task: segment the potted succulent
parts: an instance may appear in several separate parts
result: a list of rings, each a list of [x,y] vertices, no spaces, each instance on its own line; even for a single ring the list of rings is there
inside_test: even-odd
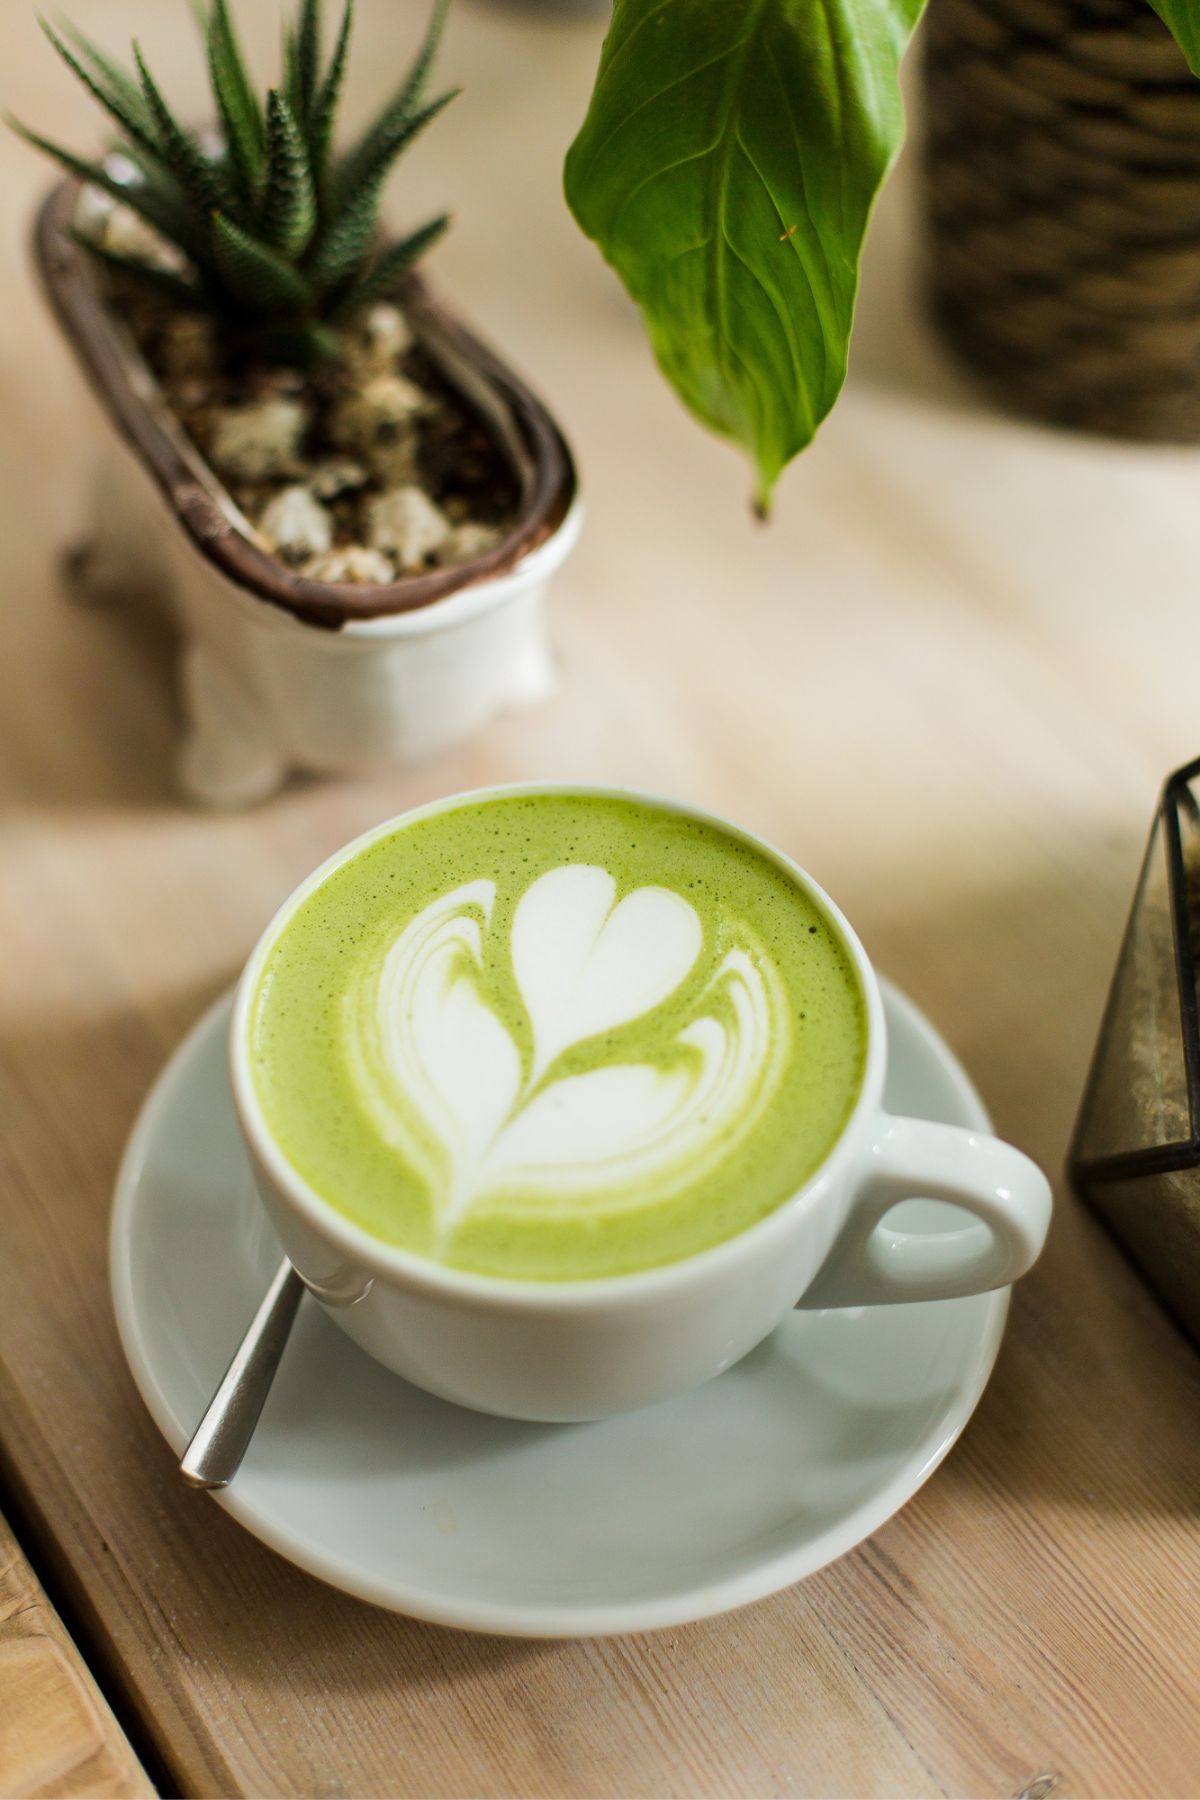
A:
[[[78,562],[90,590],[167,599],[180,630],[185,733],[179,768],[185,790],[205,803],[238,804],[269,794],[293,770],[339,772],[426,755],[470,731],[499,709],[543,694],[552,678],[542,605],[546,584],[577,536],[579,513],[572,459],[555,422],[522,381],[428,293],[413,267],[447,225],[444,216],[388,242],[377,225],[381,186],[395,159],[452,96],[423,97],[445,10],[440,0],[419,53],[394,98],[347,149],[335,150],[335,125],[352,24],[348,0],[331,54],[322,54],[319,0],[302,0],[285,42],[285,79],[260,104],[250,83],[225,0],[211,0],[203,19],[217,130],[204,138],[177,121],[135,45],[133,69],[123,68],[71,27],[46,31],[57,52],[119,127],[118,149],[89,162],[18,123],[21,133],[68,171],[37,220],[36,260],[52,306],[118,437],[100,466],[94,528]]]
[[[764,514],[780,470],[808,443],[837,398],[846,370],[861,253],[872,209],[904,136],[899,65],[925,0],[616,0],[590,107],[565,165],[566,195],[578,221],[623,279],[642,311],[660,368],[698,419],[745,450],[754,466],[756,507]],[[1030,214],[1027,236],[1065,263],[1075,241],[1026,179],[1032,154],[1077,222],[1087,203],[1123,234],[1120,276],[1137,266],[1141,300],[1129,280],[1107,282],[1102,227],[1093,230],[1091,262],[1068,299],[1076,336],[1114,307],[1145,314],[1161,296],[1159,315],[1141,335],[1142,359],[1189,385],[1192,414],[1200,422],[1199,169],[1195,142],[1200,100],[1188,87],[1187,64],[1200,73],[1200,7],[1195,0],[932,0],[932,9],[973,40],[970,89],[955,68],[932,86],[933,105],[950,113],[934,157],[945,178],[937,250],[963,261],[949,194],[952,173],[981,226],[970,248],[1001,265],[971,289],[995,288],[1004,313],[1003,263],[1020,233],[983,230],[989,202],[1011,228],[1022,191]],[[1154,99],[1063,66],[1088,29],[1105,50],[1172,90]],[[1082,115],[1072,158],[1026,141],[1012,121],[1077,104]],[[984,94],[999,95],[1009,123],[991,131],[986,168],[962,115],[982,116]],[[1143,19],[1147,35],[1134,43],[1112,27],[1133,12]],[[1143,163],[1143,181],[1115,181],[1111,159]],[[1079,357],[1076,389],[1096,379],[1096,358]],[[1019,334],[1009,339],[1010,363],[1029,353]],[[938,287],[944,324],[949,273]],[[963,280],[960,314],[974,306]]]

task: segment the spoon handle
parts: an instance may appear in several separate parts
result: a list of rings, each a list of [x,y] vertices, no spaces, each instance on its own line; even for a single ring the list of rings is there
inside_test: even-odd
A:
[[[283,1260],[179,1463],[182,1475],[191,1486],[210,1489],[225,1487],[238,1469],[258,1421],[294,1321],[303,1285],[289,1261]]]

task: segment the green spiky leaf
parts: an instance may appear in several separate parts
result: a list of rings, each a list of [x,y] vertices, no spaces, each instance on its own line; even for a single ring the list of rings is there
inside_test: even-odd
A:
[[[308,137],[311,165],[315,181],[319,183],[323,180],[332,140],[333,126],[346,64],[352,23],[353,0],[346,0],[335,48],[329,66],[315,98],[308,121]]]
[[[147,144],[152,140],[152,124],[138,84],[130,74],[89,39],[79,28],[69,21],[63,21],[59,28],[63,37],[69,38],[81,60],[87,64],[96,83],[106,84],[110,99],[117,102],[144,125]],[[43,30],[47,29],[43,20]]]
[[[306,132],[316,95],[320,58],[320,0],[301,0],[301,7],[295,35],[297,102],[295,109],[297,119]]]
[[[386,128],[373,129],[366,140],[352,152],[338,172],[335,187],[335,208],[339,210],[353,203],[364,187],[383,178],[391,166],[424,128],[460,91],[455,87],[414,114],[394,117]]]
[[[195,208],[170,174],[157,159],[144,153],[137,146],[124,146],[121,153],[137,172],[139,190],[148,205],[141,210],[149,217],[148,208],[153,208],[153,224],[196,263],[205,262],[208,244],[207,219]],[[133,187],[130,183],[124,190],[128,194]]]
[[[415,264],[444,233],[450,223],[450,215],[444,214],[426,224],[384,252],[360,280],[337,301],[335,317],[347,317],[375,301],[393,297]]]
[[[303,252],[311,240],[317,221],[316,197],[306,147],[297,122],[284,96],[277,90],[271,90],[268,99],[267,130],[267,179],[262,211],[261,234],[266,244],[288,257],[296,257]]]
[[[175,214],[145,182],[132,183],[119,180],[102,164],[85,159],[37,133],[10,115],[5,115],[6,123],[26,141],[54,160],[72,176],[99,189],[134,212],[186,254],[190,251],[175,230]]]
[[[256,239],[228,216],[218,211],[213,214],[212,225],[214,260],[222,280],[233,297],[252,314],[265,315],[281,310],[304,311],[312,301],[312,291],[308,283],[292,264]]]
[[[204,154],[192,134],[178,124],[160,92],[144,60],[139,45],[134,42],[133,53],[143,93],[152,118],[160,156],[180,184],[202,209],[223,206],[227,198],[224,186],[214,166]]]
[[[386,169],[416,132],[408,128],[420,101],[444,25],[449,0],[435,0],[434,8],[421,45],[398,91],[365,130],[343,161],[337,183],[339,199],[357,192],[362,182],[381,169]],[[451,92],[434,105],[437,111],[453,96]],[[434,115],[427,109],[421,123]]]
[[[363,187],[353,201],[332,218],[315,244],[305,266],[307,275],[321,289],[335,288],[359,267],[369,251],[378,220],[381,178]]]
[[[240,198],[248,210],[260,203],[265,177],[265,130],[261,109],[251,86],[226,1],[215,0],[208,20],[207,47],[211,86],[219,114],[231,166]]]
[[[71,50],[44,18],[40,23],[45,36],[66,65],[134,143],[152,155],[158,154],[159,147],[151,116],[141,93],[135,90],[136,101],[132,101],[119,82],[114,83],[101,72],[89,68]]]
[[[281,56],[283,71],[282,91],[294,116],[298,116],[300,104],[299,67],[295,33],[291,23],[284,21],[281,33]]]
[[[130,276],[164,294],[176,304],[195,309],[204,305],[204,296],[198,285],[177,272],[146,262],[139,258],[114,251],[84,231],[72,228],[70,232],[72,239],[91,256],[108,267]]]

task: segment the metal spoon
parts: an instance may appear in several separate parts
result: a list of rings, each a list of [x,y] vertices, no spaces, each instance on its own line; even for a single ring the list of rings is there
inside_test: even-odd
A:
[[[257,1424],[295,1318],[304,1283],[286,1258],[281,1264],[179,1463],[184,1480],[196,1488],[217,1489],[225,1487],[238,1469]]]

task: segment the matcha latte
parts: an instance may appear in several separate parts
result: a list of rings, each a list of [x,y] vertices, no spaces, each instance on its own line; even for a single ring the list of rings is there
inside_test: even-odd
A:
[[[796,1191],[823,1161],[847,1122],[862,1083],[866,1042],[865,1002],[848,949],[817,903],[770,857],[715,825],[636,798],[551,791],[498,793],[418,816],[373,839],[318,882],[287,915],[267,950],[248,1021],[251,1076],[266,1125],[284,1157],[327,1204],[382,1241],[452,1268],[494,1276],[552,1281],[611,1276],[674,1262],[744,1231]]]

